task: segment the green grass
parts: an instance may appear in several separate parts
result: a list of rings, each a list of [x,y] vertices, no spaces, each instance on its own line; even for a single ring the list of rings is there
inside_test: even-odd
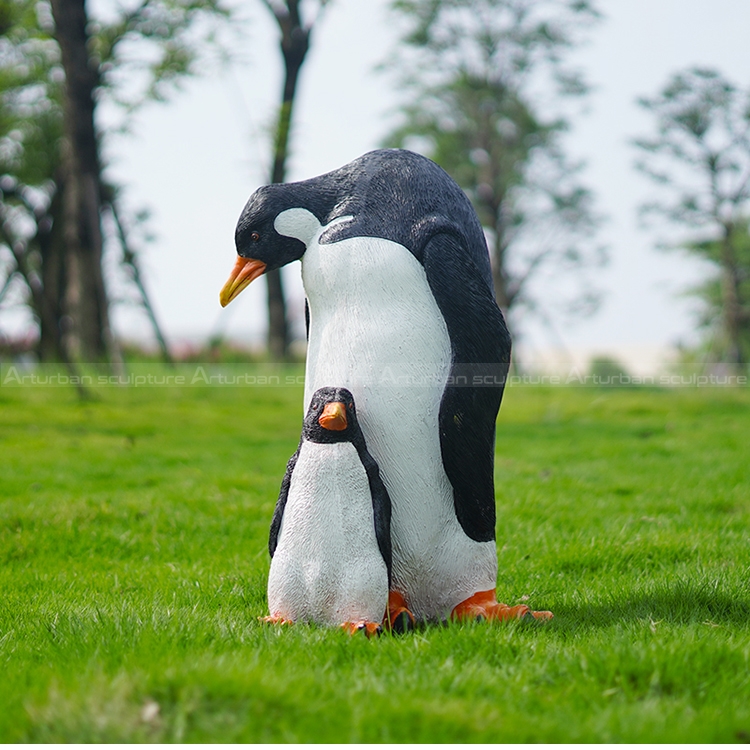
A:
[[[731,389],[635,390],[511,387],[498,420],[497,461],[499,592],[506,601],[555,611],[552,623],[431,626],[407,635],[369,640],[310,626],[276,629],[256,621],[266,611],[267,531],[286,460],[296,447],[301,419],[300,388],[112,388],[100,390],[98,400],[80,404],[71,389],[0,388],[0,742],[268,742],[474,742],[731,742],[750,741],[750,391]]]

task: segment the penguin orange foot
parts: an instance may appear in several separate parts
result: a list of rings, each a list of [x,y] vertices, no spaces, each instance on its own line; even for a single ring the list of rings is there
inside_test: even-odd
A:
[[[270,624],[279,625],[290,625],[294,623],[294,621],[277,615],[270,615],[266,616],[257,618],[262,622]]]
[[[379,636],[382,632],[382,628],[380,624],[363,620],[356,622],[346,622],[341,625],[341,628],[350,635],[354,635],[359,632],[363,632],[367,638],[374,636]]]
[[[462,602],[454,608],[451,614],[451,619],[461,621],[480,619],[503,621],[518,619],[548,620],[553,618],[553,613],[548,611],[533,611],[526,605],[509,606],[497,601],[495,590],[478,592]]]
[[[415,622],[414,616],[408,608],[405,599],[402,594],[396,591],[389,591],[388,606],[383,624],[385,628],[392,632],[399,633],[403,633],[413,629]]]

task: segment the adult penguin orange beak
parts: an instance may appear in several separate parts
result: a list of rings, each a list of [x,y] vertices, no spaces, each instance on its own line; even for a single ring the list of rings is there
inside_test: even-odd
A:
[[[237,260],[228,280],[220,291],[220,303],[222,307],[225,307],[235,298],[254,280],[264,273],[267,265],[263,262],[255,259],[238,256]]]

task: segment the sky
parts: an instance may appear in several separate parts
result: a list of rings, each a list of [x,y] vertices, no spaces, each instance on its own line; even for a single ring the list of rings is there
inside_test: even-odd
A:
[[[656,251],[656,242],[676,237],[672,231],[641,228],[637,206],[654,193],[649,181],[634,170],[635,151],[629,140],[653,132],[651,116],[636,105],[637,96],[657,94],[674,72],[693,64],[714,67],[739,86],[750,86],[750,3],[739,0],[600,0],[604,18],[573,58],[594,88],[574,118],[565,144],[570,155],[587,163],[581,178],[596,196],[596,209],[608,217],[597,238],[609,248],[611,262],[594,279],[605,296],[599,312],[579,321],[552,320],[550,328],[525,319],[523,346],[528,358],[541,357],[552,349],[574,357],[611,353],[637,366],[639,361],[661,357],[674,343],[695,341],[695,304],[678,293],[704,276],[707,269],[677,253]],[[282,71],[276,27],[259,1],[241,0],[245,24],[237,27],[234,63],[225,68],[208,63],[202,76],[189,80],[168,104],[150,104],[137,115],[132,132],[110,140],[105,154],[110,177],[125,187],[125,202],[131,209],[149,208],[155,242],[144,247],[140,260],[157,314],[169,341],[198,343],[217,333],[242,342],[261,341],[265,327],[265,284],[256,281],[223,311],[217,296],[234,263],[233,232],[239,213],[251,193],[266,181],[269,170],[268,130],[279,94]],[[399,98],[388,76],[375,70],[397,43],[397,28],[384,0],[333,0],[315,31],[299,88],[288,180],[304,179],[336,168],[380,145],[392,124]],[[129,339],[152,340],[146,315],[131,307],[116,304],[113,315],[117,332]],[[299,333],[303,300],[298,263],[284,269],[292,312]]]

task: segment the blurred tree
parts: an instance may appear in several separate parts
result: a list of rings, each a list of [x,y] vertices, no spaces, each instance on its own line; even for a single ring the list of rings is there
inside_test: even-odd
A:
[[[710,362],[723,361],[734,361],[730,358],[737,344],[730,341],[726,324],[725,299],[724,259],[726,255],[723,242],[718,239],[684,244],[684,248],[714,265],[716,273],[695,287],[688,289],[687,293],[700,299],[703,303],[703,309],[698,324],[709,333],[704,345],[706,356]],[[732,247],[731,252],[735,267],[734,273],[737,282],[736,293],[737,305],[739,313],[739,345],[742,359],[746,364],[750,346],[750,225],[746,217],[736,223],[731,234]]]
[[[8,253],[3,284],[4,293],[10,292],[17,277],[25,281],[31,307],[40,326],[39,353],[44,360],[68,361],[60,332],[60,325],[63,318],[62,301],[65,284],[63,263],[62,224],[58,185],[62,184],[61,160],[62,116],[62,72],[59,67],[59,50],[54,40],[40,28],[34,2],[6,1],[0,5],[0,149],[0,231],[0,243]]]
[[[75,358],[93,361],[112,359],[114,350],[109,319],[109,308],[102,267],[103,241],[101,214],[103,180],[98,137],[94,120],[95,94],[100,74],[91,57],[88,36],[88,20],[84,0],[50,0],[54,24],[53,35],[59,46],[65,78],[62,97],[64,146],[62,152],[62,235],[65,248],[66,289],[63,303],[67,316],[67,348]]]
[[[581,75],[563,64],[564,55],[573,48],[583,31],[599,18],[593,3],[582,0],[395,0],[391,5],[409,25],[394,63],[409,99],[401,109],[402,123],[387,140],[387,145],[418,149],[444,167],[469,195],[490,238],[494,285],[498,304],[513,320],[516,309],[538,312],[545,321],[551,299],[537,300],[529,285],[546,269],[557,274],[564,268],[579,270],[587,264],[604,262],[604,251],[589,242],[599,220],[593,212],[591,193],[576,181],[581,165],[571,163],[562,150],[561,138],[568,125],[565,118],[548,116],[550,96],[577,97],[588,91]],[[597,301],[591,289],[584,289],[567,306],[568,311],[590,309]]]
[[[630,380],[630,375],[624,365],[618,359],[605,355],[592,357],[589,364],[589,373],[593,379],[594,385],[599,385],[616,386],[629,384]]]
[[[746,286],[747,265],[743,266],[747,228],[747,217],[750,213],[750,89],[742,92],[713,69],[693,68],[675,74],[657,97],[640,99],[639,104],[655,116],[657,132],[654,137],[637,139],[633,142],[643,153],[636,166],[655,181],[667,195],[665,199],[648,203],[641,207],[645,214],[655,213],[682,227],[693,230],[693,235],[678,245],[717,265],[720,270],[720,285],[708,284],[703,287],[703,294],[709,310],[720,304],[724,345],[722,353],[724,360],[742,371],[748,363],[747,327],[750,323],[748,315],[748,298],[742,296]]]
[[[280,32],[280,45],[284,66],[284,77],[281,99],[274,130],[271,178],[271,183],[281,183],[285,181],[294,103],[300,73],[310,46],[311,34],[329,0],[318,0],[317,8],[312,20],[305,22],[300,13],[301,0],[262,0],[277,22]],[[269,355],[278,362],[287,359],[290,340],[282,280],[280,269],[265,273],[267,283],[269,320],[268,335],[268,345]]]
[[[101,266],[103,237],[101,217],[105,206],[115,215],[116,190],[106,184],[102,176],[101,149],[102,133],[97,129],[96,109],[104,97],[124,105],[128,114],[145,101],[165,98],[170,86],[194,71],[196,61],[215,36],[216,26],[209,21],[228,16],[218,0],[139,0],[112,8],[99,8],[108,17],[89,17],[84,0],[2,0],[0,11],[0,174],[6,175],[0,185],[1,240],[13,258],[8,274],[22,276],[30,290],[32,307],[40,324],[40,356],[44,359],[111,359],[114,355],[107,298]],[[125,247],[125,259],[136,271],[135,260]],[[7,277],[1,288],[7,289],[11,281]]]

